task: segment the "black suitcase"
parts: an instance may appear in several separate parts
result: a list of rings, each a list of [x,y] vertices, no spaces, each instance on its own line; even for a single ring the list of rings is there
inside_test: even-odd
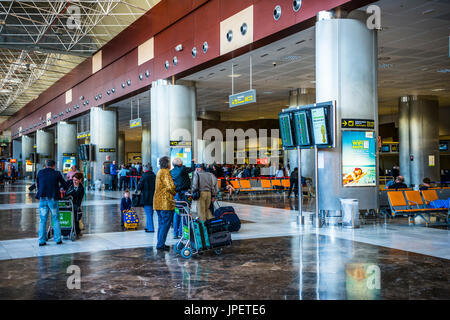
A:
[[[206,221],[205,220],[205,225],[207,229],[209,234],[212,234],[218,232],[227,231],[227,223],[224,219],[220,218],[214,218]]]
[[[236,232],[240,230],[241,224],[240,220],[232,206],[228,206],[220,207],[220,206],[216,200],[215,204],[216,202],[219,207],[214,211],[214,216],[217,218],[221,218],[225,220],[227,222],[228,228],[227,230],[231,232]]]
[[[232,242],[231,237],[231,233],[227,231],[221,231],[223,232],[218,232],[214,233],[209,236],[209,240],[211,248],[215,248],[227,246],[230,246]]]

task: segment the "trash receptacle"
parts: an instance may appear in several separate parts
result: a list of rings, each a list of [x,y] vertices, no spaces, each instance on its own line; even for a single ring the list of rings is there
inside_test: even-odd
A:
[[[348,228],[359,228],[360,226],[359,215],[359,203],[357,199],[344,199],[340,198],[342,213],[342,226]]]

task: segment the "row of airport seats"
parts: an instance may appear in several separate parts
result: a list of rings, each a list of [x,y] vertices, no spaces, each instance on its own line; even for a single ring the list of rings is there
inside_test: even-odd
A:
[[[413,191],[413,189],[412,188],[409,188],[405,189],[396,189],[398,190],[390,189],[385,189],[379,190],[379,204],[380,208],[387,208],[390,206],[388,201],[387,192],[392,191]],[[439,199],[446,199],[450,198],[450,187],[439,187],[441,188],[435,187],[437,188],[431,188],[427,190],[435,190],[437,195]]]
[[[237,196],[244,193],[250,196],[255,196],[266,193],[271,193],[278,194],[286,192],[290,187],[290,181],[289,177],[280,178],[258,177],[256,178],[230,178],[229,180],[234,189],[237,191]],[[313,189],[311,184],[310,179],[307,179],[307,183],[303,185],[302,189],[303,193],[309,197],[313,197],[314,195]],[[224,179],[219,179],[221,181],[220,185],[222,190],[225,190],[226,184]]]
[[[410,221],[414,223],[416,217],[419,216],[424,220],[426,225],[431,224],[431,214],[439,215],[442,214],[446,215],[446,222],[450,224],[450,212],[448,207],[434,208],[430,207],[430,203],[436,200],[445,199],[450,197],[440,198],[437,191],[444,191],[441,189],[430,189],[421,191],[413,190],[387,190],[387,196],[391,213],[389,214],[394,218],[397,216],[403,216],[407,215],[409,217]]]

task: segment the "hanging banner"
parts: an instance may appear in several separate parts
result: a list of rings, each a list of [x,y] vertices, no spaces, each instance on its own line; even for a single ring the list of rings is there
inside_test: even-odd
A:
[[[141,118],[138,118],[130,120],[130,128],[141,127],[142,125],[142,120]]]
[[[342,131],[342,164],[343,186],[346,187],[376,186],[376,179],[377,175],[376,164],[376,142],[374,132],[370,131]]]

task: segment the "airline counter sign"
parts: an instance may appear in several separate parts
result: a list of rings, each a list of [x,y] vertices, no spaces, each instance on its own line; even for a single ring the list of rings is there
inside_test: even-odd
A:
[[[256,90],[252,89],[253,90],[250,90],[232,95],[229,96],[229,107],[231,108],[256,102]]]

